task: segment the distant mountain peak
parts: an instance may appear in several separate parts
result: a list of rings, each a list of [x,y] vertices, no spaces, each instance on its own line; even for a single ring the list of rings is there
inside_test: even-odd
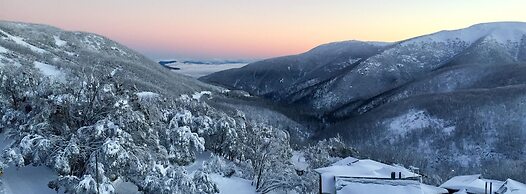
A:
[[[519,28],[526,29],[526,22],[509,21],[507,22],[492,22],[475,24],[467,28],[488,28],[492,29],[499,28]]]
[[[468,43],[472,43],[482,38],[489,37],[495,40],[500,43],[505,43],[509,41],[514,42],[520,42],[524,35],[526,35],[526,22],[494,22],[492,23],[484,23],[473,25],[469,27],[461,29],[453,30],[446,30],[427,35],[422,36],[410,39],[404,42],[404,44],[409,44],[417,42],[439,42],[458,41],[462,41]]]

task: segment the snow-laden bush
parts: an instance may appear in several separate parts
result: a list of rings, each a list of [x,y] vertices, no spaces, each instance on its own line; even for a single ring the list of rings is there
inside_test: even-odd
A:
[[[203,119],[203,117],[195,117],[175,102],[169,102],[161,98],[140,100],[135,91],[126,88],[111,76],[98,77],[88,76],[73,78],[65,83],[51,82],[31,69],[7,66],[0,69],[0,86],[1,125],[13,142],[1,155],[1,164],[6,165],[24,166],[29,165],[45,165],[56,170],[60,177],[48,185],[55,189],[61,188],[70,193],[114,193],[111,182],[119,178],[130,181],[145,191],[156,191],[147,180],[156,163],[178,169],[178,165],[185,165],[194,161],[197,154],[205,149],[205,142],[194,126],[213,125],[211,119],[204,119],[208,124],[193,123]],[[161,193],[216,193],[217,189],[212,181],[204,174],[198,174],[193,177],[177,170],[171,170],[166,174],[161,174],[160,180],[169,180],[170,184],[161,186],[171,188]],[[183,186],[193,189],[187,191]],[[174,189],[173,186],[182,186]]]
[[[219,192],[217,187],[206,174],[201,171],[194,172],[194,176],[188,175],[184,168],[177,166],[170,165],[166,167],[159,165],[155,165],[154,169],[148,173],[143,182],[144,185],[142,185],[147,193],[162,193],[160,194],[169,193],[215,193]]]
[[[150,93],[138,92],[114,79],[112,74],[97,77],[90,75],[69,78],[64,82],[51,82],[45,77],[29,68],[19,68],[7,66],[0,69],[0,106],[1,126],[13,141],[0,155],[0,164],[4,166],[13,165],[19,167],[29,165],[45,165],[55,170],[59,175],[57,179],[49,183],[50,188],[63,190],[69,193],[114,193],[112,182],[118,179],[131,182],[146,193],[217,193],[218,189],[207,173],[215,173],[227,176],[236,176],[252,180],[257,191],[263,193],[274,191],[295,191],[299,193],[312,193],[317,191],[313,186],[317,176],[311,171],[299,176],[290,161],[292,150],[289,143],[290,139],[288,133],[280,129],[248,121],[242,112],[230,116],[207,105],[204,101],[200,101],[185,95],[172,100]],[[205,150],[213,152],[214,156],[203,169],[188,174],[182,166],[190,164],[196,160],[197,154]]]
[[[310,168],[314,169],[323,167],[327,166],[336,161],[343,158],[350,156],[354,156],[359,153],[353,148],[346,145],[343,141],[340,136],[338,136],[334,138],[325,139],[318,142],[314,145],[307,147],[304,151],[304,155],[308,163]]]

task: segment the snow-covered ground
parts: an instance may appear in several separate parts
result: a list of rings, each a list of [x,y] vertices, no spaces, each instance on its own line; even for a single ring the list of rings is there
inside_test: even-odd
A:
[[[47,187],[49,181],[53,180],[56,176],[54,172],[50,169],[46,167],[38,167],[28,166],[17,169],[14,167],[5,168],[2,176],[0,176],[0,194],[56,194],[57,192]],[[6,138],[5,132],[0,134],[0,150],[3,150],[12,142]]]
[[[67,42],[61,39],[59,39],[61,38],[57,36],[53,36],[53,37],[55,41],[55,45],[59,46],[59,47],[67,45]]]
[[[199,101],[203,95],[207,95],[209,96],[213,94],[209,91],[200,91],[202,92],[197,92],[192,95],[192,98]]]
[[[140,194],[142,193],[138,191],[138,187],[134,184],[130,182],[125,182],[121,179],[119,178],[113,182],[113,184],[115,191],[116,194]]]
[[[47,64],[36,61],[34,63],[35,68],[39,69],[43,75],[44,75],[52,79],[53,80],[61,80],[65,79],[65,77],[64,73],[59,70],[58,68],[52,65]]]
[[[177,63],[175,64],[170,64],[167,66],[180,68],[180,70],[173,70],[173,71],[186,75],[197,78],[208,75],[212,73],[234,68],[240,68],[248,64],[244,63],[240,63],[222,64],[189,64]]]
[[[40,166],[40,167],[27,166],[17,169],[13,167],[6,168],[1,178],[3,184],[0,190],[0,194],[1,194],[3,189],[4,194],[56,194],[57,192],[51,189],[47,186],[49,181],[53,181],[56,177],[55,173],[49,168]]]
[[[211,174],[210,176],[212,179],[217,185],[220,191],[220,194],[232,194],[236,193],[245,194],[257,194],[256,190],[255,192],[255,187],[251,185],[251,181],[249,180],[244,179],[236,177],[232,177],[228,178],[218,174]]]
[[[412,131],[429,127],[433,126],[437,126],[443,128],[443,132],[449,135],[455,130],[455,126],[450,126],[448,122],[442,119],[433,117],[423,110],[417,110],[411,109],[407,113],[400,116],[396,117],[389,121],[389,126],[388,130],[394,135],[404,136]]]
[[[218,187],[220,194],[232,194],[236,193],[245,194],[257,194],[255,187],[251,185],[251,181],[249,180],[233,176],[231,177],[225,177],[219,174],[210,174],[210,178],[215,182]],[[202,167],[203,164],[210,158],[211,154],[210,152],[205,152],[199,155],[198,154],[196,161],[192,164],[185,167],[185,168],[190,175],[195,171]]]
[[[45,51],[45,50],[32,45],[24,41],[24,39],[20,37],[16,36],[14,36],[1,30],[0,29],[0,33],[4,34],[7,38],[16,43],[22,46],[26,47],[35,52],[40,53],[45,53],[48,51]]]
[[[0,53],[7,53],[10,51],[5,48],[1,46],[0,47]]]

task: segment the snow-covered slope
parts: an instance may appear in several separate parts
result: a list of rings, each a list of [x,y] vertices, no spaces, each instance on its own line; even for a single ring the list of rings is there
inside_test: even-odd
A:
[[[217,95],[210,104],[214,106],[220,106],[220,110],[233,109],[234,115],[236,109],[242,109],[246,108],[258,114],[250,114],[265,122],[270,121],[277,121],[273,118],[268,118],[267,115],[277,114],[264,105],[253,105],[256,98],[251,98],[245,102],[246,97],[238,98],[234,91],[228,92],[215,86],[204,83],[194,78],[171,71],[152,61],[140,54],[118,43],[101,36],[90,33],[65,31],[51,26],[43,25],[0,21],[0,66],[7,65],[24,66],[37,69],[43,74],[48,76],[57,81],[68,81],[63,79],[70,74],[81,76],[87,76],[92,74],[96,77],[103,78],[109,72],[126,86],[135,88],[139,91],[148,91],[160,94],[178,97],[182,94],[191,94],[202,91],[211,91]],[[285,119],[281,119],[279,124],[283,124]],[[289,119],[283,116],[279,116],[282,118]],[[204,73],[195,71],[194,73]],[[105,75],[100,74],[105,71]]]
[[[40,70],[45,75],[58,79],[68,74],[80,75],[88,73],[97,76],[102,72],[110,72],[115,69],[115,75],[125,83],[143,89],[154,90],[163,94],[176,95],[198,91],[205,89],[210,90],[216,88],[183,75],[167,71],[156,63],[148,59],[134,51],[104,37],[90,33],[65,31],[51,26],[0,21],[0,65],[32,66]]]
[[[501,65],[526,61],[526,23],[516,22],[500,22],[474,25],[465,29],[438,32],[433,34],[418,37],[396,43],[373,47],[371,43],[353,41],[327,44],[316,48],[302,55],[276,58],[253,63],[243,68],[215,73],[202,79],[206,81],[238,89],[242,89],[255,94],[264,95],[283,102],[290,103],[307,108],[319,115],[333,116],[334,111],[344,115],[340,110],[349,111],[354,111],[370,99],[411,82],[422,78],[433,72],[445,67],[465,64],[492,65]]]
[[[401,44],[408,44],[420,42],[439,42],[462,41],[470,44],[480,39],[486,37],[493,39],[499,43],[505,44],[509,42],[520,42],[526,32],[526,23],[520,22],[498,22],[496,23],[487,23],[477,24],[464,29],[445,31],[438,32],[433,34],[415,38],[404,42]]]
[[[283,92],[301,89],[312,86],[324,81],[332,76],[332,74],[351,68],[363,59],[375,54],[390,44],[375,43],[356,41],[345,41],[343,42],[331,43],[319,46],[305,53],[297,55],[274,58],[252,63],[242,68],[228,70],[212,74],[201,78],[201,80],[219,84],[231,88],[241,89],[259,95],[266,95],[275,98],[281,98]]]
[[[477,25],[461,30],[441,32],[408,40],[395,45],[379,54],[369,58],[341,77],[335,77],[334,82],[328,85],[329,90],[324,90],[328,87],[319,88],[311,97],[307,98],[307,103],[313,108],[327,113],[346,106],[357,106],[364,100],[371,98],[420,78],[425,77],[431,72],[450,65],[468,64],[485,62],[494,65],[499,65],[522,61],[520,57],[526,50],[521,50],[520,46],[526,42],[522,37],[526,34],[526,23],[494,23]]]
[[[513,178],[524,181],[526,176],[513,168],[526,169],[524,154],[526,149],[521,142],[526,141],[525,112],[524,106],[526,78],[526,23],[518,22],[483,23],[459,30],[443,31],[398,42],[381,48],[358,60],[342,69],[329,69],[341,63],[324,63],[318,71],[303,75],[293,81],[283,80],[283,87],[274,87],[282,74],[288,70],[290,60],[282,63],[272,63],[280,60],[300,58],[296,56],[271,59],[254,63],[236,70],[229,70],[207,76],[204,80],[262,95],[289,107],[297,113],[319,117],[323,124],[317,134],[320,138],[340,134],[365,154],[376,159],[393,160],[412,165],[426,164],[423,170],[439,177],[451,176],[451,172],[477,173],[482,170],[490,176],[500,179]],[[339,56],[344,59],[352,58],[352,52],[338,55],[337,49],[331,48],[319,58],[311,58],[307,61],[297,61],[296,68],[303,69],[319,61],[334,59],[326,56]],[[507,170],[495,170],[502,166]]]
[[[154,104],[172,103],[171,98],[185,99],[174,103],[167,110],[191,112],[186,109],[203,112],[198,114],[207,123],[213,115],[218,119],[224,119],[219,122],[230,130],[234,130],[236,121],[226,115],[235,114],[237,119],[245,116],[239,109],[255,109],[250,113],[258,118],[258,123],[263,122],[270,125],[277,123],[281,126],[300,125],[279,114],[275,114],[271,109],[265,109],[263,104],[251,106],[259,100],[240,92],[230,91],[206,84],[190,77],[169,71],[139,54],[117,43],[103,37],[88,33],[64,31],[53,27],[42,25],[7,22],[0,22],[0,66],[6,66],[4,74],[13,75],[10,70],[21,70],[9,67],[14,66],[22,67],[25,76],[29,73],[38,72],[52,79],[43,79],[39,76],[26,76],[31,81],[35,77],[45,81],[70,82],[71,80],[82,80],[62,85],[58,84],[49,85],[40,84],[44,87],[61,86],[48,91],[45,96],[39,96],[45,103],[36,102],[32,105],[25,107],[44,107],[55,100],[54,89],[71,91],[71,86],[80,81],[81,88],[85,86],[93,89],[96,94],[104,93],[112,97],[102,97],[84,98],[83,94],[76,93],[64,95],[69,97],[105,101],[105,111],[97,112],[93,106],[85,108],[101,115],[100,119],[112,119],[123,121],[122,116],[110,116],[108,112],[118,111],[121,105],[126,106],[130,111],[122,111],[130,114],[137,113],[133,118],[128,118],[134,122],[151,117],[149,110],[143,116],[139,109],[156,109]],[[46,165],[54,170],[41,166],[37,168],[25,168],[18,171],[11,166],[6,169],[2,169],[5,174],[1,177],[0,192],[15,193],[52,193],[47,183],[57,175],[56,166],[50,163],[59,162],[68,166],[66,160],[52,160],[50,154],[46,154],[47,158],[46,162],[23,163],[27,165]],[[251,185],[251,181],[239,178],[227,178],[215,176],[218,186],[227,193],[236,190],[244,193],[255,192],[255,188]],[[97,118],[92,121],[82,118],[75,124],[63,124],[75,120],[61,115],[57,115],[59,126],[74,130],[54,136],[61,140],[70,139],[68,135],[76,136],[77,129],[84,128],[84,121],[89,124],[98,123]],[[109,192],[113,187],[117,193],[135,193],[139,188],[131,183],[139,184],[137,180],[123,179],[118,179],[109,187],[105,187]],[[149,121],[145,126],[122,127],[128,130],[135,130],[142,135],[131,135],[126,137],[136,137],[140,138],[154,136],[153,128],[166,129]],[[82,177],[79,181],[80,189],[92,189],[93,179],[91,175],[85,175],[85,164],[79,164],[82,169],[76,172],[75,178]],[[115,156],[117,147],[111,137],[102,136],[98,133],[97,138],[103,139],[96,144],[106,141],[110,145],[109,154]],[[133,99],[113,102],[117,89],[122,87],[126,87],[122,95]],[[90,85],[85,80],[95,79],[101,82],[111,78],[111,84],[105,84],[101,87]],[[148,103],[140,108],[128,106],[135,100]],[[164,112],[152,117],[169,119],[164,117],[173,113]],[[0,148],[4,148],[7,142],[0,135]],[[39,134],[47,133],[54,130],[50,127],[43,130],[39,129]],[[48,153],[57,154],[61,153],[56,146]],[[191,131],[200,131],[209,125],[197,127]],[[157,155],[147,151],[139,150],[146,155]],[[83,162],[89,160],[78,156],[74,156]],[[83,111],[74,111],[74,114],[85,115]],[[53,112],[56,108],[41,108]],[[6,130],[3,124],[0,128],[0,133]],[[137,143],[133,140],[122,140],[128,143]],[[57,97],[58,101],[68,101],[61,97]],[[257,120],[247,115],[246,120]],[[219,125],[211,124],[211,128],[220,127]],[[8,109],[2,106],[2,114]],[[137,170],[137,166],[128,166],[134,170]],[[161,184],[168,183],[161,181],[153,181]],[[23,94],[31,93],[35,90],[29,90]],[[203,149],[201,145],[197,145],[196,149]],[[56,145],[67,145],[60,143],[50,143]],[[61,171],[62,175],[72,175]],[[2,100],[7,96],[4,91]],[[29,67],[33,71],[24,71]],[[138,146],[147,147],[147,143]],[[57,182],[53,182],[51,186],[56,186]],[[74,79],[69,76],[79,77],[79,79]],[[215,142],[206,140],[207,144]],[[89,154],[83,155],[89,157],[94,155]],[[219,107],[215,109],[207,105]],[[185,128],[189,133],[191,128]],[[22,145],[27,147],[32,143]],[[4,124],[11,122],[4,120]],[[24,132],[24,136],[31,136]],[[140,176],[147,176],[143,172]],[[88,146],[79,146],[83,149]],[[76,105],[83,103],[71,103]],[[13,136],[16,140],[19,136]],[[200,142],[204,143],[201,137]]]

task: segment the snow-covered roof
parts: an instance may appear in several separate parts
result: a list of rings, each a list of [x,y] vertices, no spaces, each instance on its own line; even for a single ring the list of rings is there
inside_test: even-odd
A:
[[[322,192],[335,193],[335,177],[346,177],[380,179],[391,179],[391,173],[395,171],[397,178],[401,172],[402,178],[410,178],[419,177],[420,175],[412,172],[404,167],[384,164],[379,162],[367,159],[363,160],[355,159],[357,158],[347,157],[327,167],[315,169],[315,171],[321,174],[322,188]]]
[[[456,192],[452,193],[455,194],[468,194],[467,190],[465,189],[461,189],[463,190],[460,190]]]
[[[388,193],[391,194],[443,194],[449,192],[445,189],[423,184],[417,181],[411,180],[376,180],[372,179],[366,180],[362,180],[356,179],[355,181],[349,180],[338,181],[339,183],[338,188],[336,192],[338,194],[357,193],[380,194]]]
[[[441,185],[440,187],[452,190],[462,191],[465,190],[470,193],[484,193],[486,188],[486,183],[488,183],[488,190],[489,188],[490,183],[491,183],[493,191],[495,191],[499,188],[504,184],[504,182],[496,180],[484,179],[482,179],[480,174],[476,174],[474,175],[470,175],[456,176],[450,179]]]
[[[431,185],[429,185],[421,183],[420,185],[423,194],[439,194],[450,193],[447,190],[447,189],[442,188]]]
[[[453,177],[441,185],[440,186],[440,187],[448,189],[459,190],[463,188],[465,188],[465,186],[470,184],[481,177],[481,174],[476,174],[474,175],[469,175],[457,176]]]
[[[507,179],[505,183],[500,188],[496,193],[501,194],[521,194],[526,193],[526,184],[521,183],[511,179]]]
[[[417,194],[415,193],[422,194],[419,183],[414,181],[410,181],[410,182],[402,180],[396,182],[392,181],[387,182],[383,180],[379,180],[379,182],[374,183],[370,182],[366,183],[362,182],[350,182],[344,186],[340,189],[337,189],[337,194],[358,193],[381,194],[385,193],[396,194]]]
[[[402,178],[420,177],[420,175],[416,174],[405,168],[400,166],[396,166],[384,164],[379,162],[367,159],[363,160],[358,160],[354,158],[347,158],[342,160],[335,163],[331,166],[315,169],[315,171],[321,174],[336,176],[349,177],[377,178],[391,178],[391,173],[396,172],[397,178],[400,171],[402,174]]]
[[[351,165],[356,162],[360,160],[352,157],[348,157],[331,164],[331,166],[347,166]]]

